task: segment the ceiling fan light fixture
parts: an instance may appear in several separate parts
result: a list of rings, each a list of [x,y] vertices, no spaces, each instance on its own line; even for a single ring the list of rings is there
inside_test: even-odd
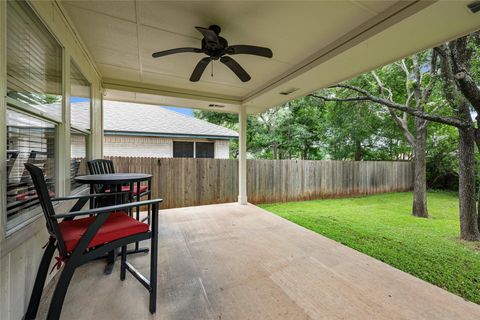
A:
[[[226,107],[224,105],[216,104],[215,104],[212,103],[208,105],[208,107],[213,108],[222,108]]]
[[[476,13],[480,11],[480,1],[477,1],[473,2],[467,5],[467,6],[472,13]]]
[[[279,94],[284,95],[285,95],[285,96],[290,94],[294,92],[299,90],[299,88],[292,88],[294,87],[283,90],[280,92],[279,93]]]

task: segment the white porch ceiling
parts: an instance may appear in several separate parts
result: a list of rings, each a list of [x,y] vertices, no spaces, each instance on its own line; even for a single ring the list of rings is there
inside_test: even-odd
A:
[[[236,111],[241,104],[247,105],[248,112],[257,112],[371,69],[417,51],[480,28],[480,14],[474,15],[465,7],[470,1],[365,1],[361,0],[339,1],[216,1],[68,1],[62,3],[101,72],[108,99],[204,108],[212,103],[225,105],[225,111]],[[189,81],[190,74],[203,55],[186,53],[154,59],[150,55],[156,51],[186,46],[200,47],[201,36],[194,26],[207,26],[218,23],[222,28],[222,35],[232,44],[249,44],[270,47],[274,55],[273,59],[242,55],[234,57],[253,76],[251,81],[243,83],[229,70],[219,63],[214,63],[214,77],[208,68],[199,82],[193,83]],[[292,88],[299,89],[286,97],[280,91]]]

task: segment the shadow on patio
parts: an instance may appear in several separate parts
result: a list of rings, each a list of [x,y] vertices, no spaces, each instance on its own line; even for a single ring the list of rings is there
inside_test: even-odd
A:
[[[365,255],[267,212],[253,205],[223,204],[160,211],[159,274],[157,314],[152,316],[148,311],[147,293],[130,274],[124,282],[118,281],[119,266],[110,277],[103,274],[104,262],[90,263],[77,270],[68,292],[62,314],[62,319],[292,319],[480,319],[480,306],[474,304]],[[142,272],[148,272],[148,255],[133,255],[128,258]],[[44,319],[49,297],[45,294],[38,319]]]

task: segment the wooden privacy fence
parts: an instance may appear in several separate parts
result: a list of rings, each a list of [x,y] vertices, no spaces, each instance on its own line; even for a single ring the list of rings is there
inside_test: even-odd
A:
[[[359,162],[349,161],[312,161],[290,160],[247,160],[247,183],[248,201],[252,203],[264,203],[342,197],[358,195],[411,190],[413,186],[413,166],[411,162],[401,161],[363,161]],[[158,158],[112,157],[117,172],[136,172],[149,173],[153,175],[152,185],[153,197],[164,198],[163,208],[171,208],[230,202],[237,201],[238,191],[238,161],[227,159]]]

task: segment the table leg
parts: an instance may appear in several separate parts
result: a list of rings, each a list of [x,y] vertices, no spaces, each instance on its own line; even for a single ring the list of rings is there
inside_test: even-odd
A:
[[[151,225],[151,214],[152,214],[151,210],[151,206],[149,205],[148,204],[147,213],[147,217],[148,225]],[[152,194],[151,184],[151,180],[148,180],[148,192],[149,190],[148,196],[148,200],[151,200]]]
[[[114,250],[109,252],[107,256],[107,264],[104,269],[104,274],[109,275],[112,273],[115,263],[116,257],[118,256],[119,252],[118,248]]]
[[[141,187],[140,181],[137,181],[137,195],[136,200],[137,202],[140,201],[140,185]],[[136,210],[136,218],[139,222],[140,220],[140,207],[137,207]],[[135,245],[135,250],[139,250],[139,242],[136,242]]]
[[[107,265],[106,265],[104,270],[104,274],[109,275],[112,273],[117,255],[118,255],[118,248],[114,250],[109,252],[107,256]],[[115,205],[119,204],[119,202],[123,200],[121,199],[122,195],[115,195]],[[121,185],[117,184],[115,186],[115,191],[113,192],[120,192],[121,190]]]

